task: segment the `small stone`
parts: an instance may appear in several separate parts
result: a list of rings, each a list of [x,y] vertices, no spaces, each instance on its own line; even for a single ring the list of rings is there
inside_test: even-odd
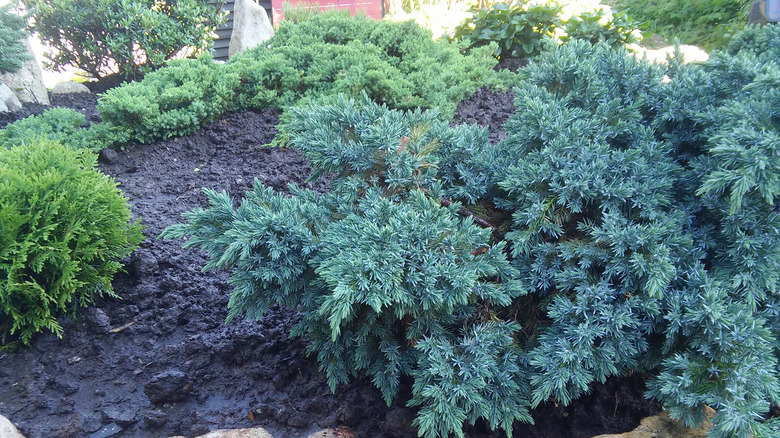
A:
[[[31,58],[24,62],[20,70],[14,72],[10,72],[0,75],[0,81],[14,91],[20,102],[25,103],[35,103],[46,106],[50,105],[47,89],[43,83],[41,70],[30,42],[29,37],[22,40],[30,57]],[[6,4],[11,2],[4,2],[1,4]]]
[[[68,359],[67,358],[67,363],[71,365],[72,365],[81,361],[83,359],[79,356],[74,356]]]
[[[287,425],[294,428],[303,428],[309,424],[309,416],[304,413],[300,412],[291,415],[287,421]]]
[[[137,252],[131,258],[129,269],[131,273],[137,277],[143,277],[152,275],[160,270],[158,260],[147,250],[135,251]]]
[[[82,432],[87,433],[91,433],[96,431],[101,428],[102,422],[101,416],[93,413],[89,413],[82,417],[80,421],[80,428]]]
[[[99,155],[99,161],[105,164],[112,164],[116,163],[119,157],[118,152],[110,148],[106,148],[101,151]]]
[[[263,428],[248,428],[246,429],[215,430],[195,438],[272,438],[274,437]]]
[[[179,402],[185,400],[189,395],[192,388],[192,384],[186,374],[178,370],[170,370],[156,375],[144,386],[144,392],[151,401],[156,404]]]
[[[341,426],[335,429],[326,429],[315,432],[307,436],[307,438],[355,438],[356,435],[352,429],[345,426]]]
[[[101,308],[91,308],[87,309],[85,318],[89,325],[92,330],[96,332],[101,334],[105,334],[109,332],[111,328],[111,321],[107,314]]]
[[[56,84],[53,88],[51,92],[53,94],[69,94],[86,93],[90,93],[89,88],[83,84],[77,82],[71,81],[64,81]]]
[[[168,419],[167,415],[165,413],[158,411],[148,411],[143,414],[143,422],[148,428],[153,429],[160,429],[167,423]]]
[[[115,423],[110,423],[102,428],[96,432],[90,434],[88,438],[105,438],[113,436],[117,434],[122,431],[122,427]]]
[[[671,418],[666,410],[657,415],[642,419],[639,426],[632,431],[620,434],[613,434],[599,435],[592,438],[705,438],[712,425],[711,419],[715,415],[715,411],[708,407],[705,420],[702,425],[695,429],[686,427],[683,422]]]
[[[274,34],[274,30],[267,13],[264,7],[252,0],[236,0],[234,7],[233,16],[234,24],[229,46],[229,57],[257,46],[271,38]]]
[[[123,425],[131,424],[136,421],[135,415],[132,410],[124,408],[114,407],[107,407],[102,410],[102,414],[104,421],[110,421],[118,424]]]

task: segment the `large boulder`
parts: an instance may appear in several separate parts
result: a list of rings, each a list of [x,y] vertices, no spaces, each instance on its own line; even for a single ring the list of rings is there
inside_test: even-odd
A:
[[[0,84],[0,112],[7,112],[16,111],[22,108],[22,104],[21,103],[15,94],[8,86],[4,84]]]
[[[649,62],[663,64],[667,63],[667,58],[674,56],[676,50],[676,46],[667,46],[656,49],[648,49],[640,47],[635,48],[635,56],[647,59]],[[708,53],[699,47],[691,45],[679,45],[678,49],[683,58],[683,63],[701,63],[707,61],[709,57]]]
[[[670,418],[668,412],[664,411],[657,415],[642,419],[640,425],[632,431],[620,434],[599,435],[592,438],[706,438],[708,431],[712,425],[711,420],[716,411],[708,408],[706,414],[706,419],[702,425],[695,429],[687,427],[680,421]]]
[[[768,20],[766,19],[765,12],[766,2],[757,0],[753,2],[748,17],[748,24],[757,24],[764,25],[768,23]]]
[[[6,418],[0,415],[0,437],[7,438],[25,438],[12,423]]]
[[[212,431],[204,435],[200,435],[194,438],[272,438],[274,437],[263,428],[248,428],[246,429],[228,429]],[[182,436],[175,436],[169,438],[185,438]]]
[[[43,105],[50,105],[48,94],[43,82],[41,69],[34,55],[29,39],[25,39],[25,43],[30,59],[24,62],[20,70],[16,72],[1,74],[0,81],[14,91],[14,92],[21,103],[37,103]]]
[[[89,88],[85,85],[77,82],[71,81],[64,81],[58,83],[54,86],[52,90],[52,94],[71,94],[86,93],[90,93]]]
[[[231,36],[228,54],[230,57],[245,50],[253,48],[268,40],[274,35],[274,31],[265,8],[260,5],[254,0],[237,0],[234,5],[233,30]]]

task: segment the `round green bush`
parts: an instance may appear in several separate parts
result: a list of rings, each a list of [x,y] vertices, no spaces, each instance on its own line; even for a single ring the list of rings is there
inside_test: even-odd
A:
[[[214,31],[224,22],[226,15],[221,10],[220,3],[207,0],[190,0],[182,1],[160,0],[24,0],[25,5],[30,9],[33,20],[31,27],[52,50],[48,56],[53,67],[57,69],[67,66],[75,66],[97,79],[119,72],[125,78],[137,78],[166,64],[169,60],[189,55],[195,56],[207,52],[212,47]]]
[[[111,283],[114,274],[123,267],[120,260],[128,256],[143,239],[139,221],[132,222],[128,203],[113,180],[96,169],[96,154],[83,150],[74,150],[49,140],[40,140],[0,151],[0,344],[8,348],[20,343],[28,344],[34,334],[47,329],[61,337],[62,327],[56,320],[58,312],[88,305],[97,296],[115,296]]]

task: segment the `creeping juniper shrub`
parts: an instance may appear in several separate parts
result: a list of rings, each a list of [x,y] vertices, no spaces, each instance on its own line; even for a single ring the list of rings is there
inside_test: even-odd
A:
[[[302,98],[321,102],[325,98],[342,94],[358,98],[364,92],[376,101],[398,109],[439,107],[445,116],[453,116],[456,103],[485,85],[501,85],[508,75],[495,73],[492,69],[496,62],[490,58],[490,47],[466,55],[461,54],[459,46],[443,41],[434,41],[429,31],[412,22],[397,23],[388,21],[377,21],[362,17],[346,17],[342,14],[321,13],[309,17],[297,24],[283,22],[267,46],[250,50],[232,58],[229,64],[237,69],[242,78],[250,77],[244,96],[268,96],[279,101],[268,100],[264,105],[287,106]],[[263,104],[258,99],[254,104]]]
[[[143,239],[139,222],[132,222],[129,206],[114,181],[96,170],[96,155],[88,150],[74,150],[49,140],[42,139],[6,149],[0,148],[0,343],[9,349],[20,343],[28,344],[36,333],[46,330],[61,336],[63,327],[57,322],[58,313],[89,305],[97,295],[115,296],[111,284],[114,274],[123,267],[119,261],[128,256]]]
[[[433,179],[435,162],[434,151],[442,143],[455,140],[446,124],[423,112],[404,114],[373,103],[357,103],[341,98],[335,104],[296,110],[289,127],[291,141],[326,171],[339,169],[343,174],[334,184],[332,193],[321,195],[291,186],[292,197],[281,196],[258,183],[236,210],[227,194],[208,191],[211,208],[184,214],[189,223],[167,228],[163,237],[191,236],[186,245],[202,247],[213,259],[206,268],[235,267],[232,282],[236,287],[230,299],[230,318],[243,313],[256,318],[271,304],[292,305],[302,309],[303,317],[291,332],[310,340],[309,352],[316,354],[332,388],[363,371],[371,377],[389,404],[397,394],[400,378],[418,368],[424,338],[455,339],[472,335],[469,326],[485,325],[477,331],[491,337],[495,332],[506,333],[506,328],[492,327],[490,305],[507,306],[522,291],[509,280],[516,275],[504,256],[504,242],[490,244],[490,231],[458,217],[456,206],[442,206],[442,192]],[[505,340],[499,337],[495,347],[480,353],[487,358],[504,354]],[[464,400],[464,407],[472,417],[478,417],[480,406]],[[522,406],[521,402],[496,402],[498,406]],[[465,387],[474,383],[465,381],[451,385]]]
[[[126,133],[121,140],[145,143],[188,134],[225,113],[236,109],[233,100],[240,83],[239,77],[225,69],[223,65],[214,63],[210,55],[205,55],[195,60],[177,60],[170,62],[168,66],[149,74],[140,82],[131,82],[107,91],[98,101],[98,108],[106,126],[114,127]]]
[[[22,119],[8,125],[0,131],[0,145],[7,148],[35,141],[41,138],[45,138],[75,148],[95,148],[100,149],[100,145],[91,144],[90,133],[84,129],[87,120],[84,115],[71,109],[57,107],[48,109],[44,113]]]
[[[527,410],[549,399],[568,404],[608,377],[639,371],[647,376],[648,396],[660,400],[673,415],[695,425],[708,405],[718,410],[710,436],[773,436],[778,421],[764,421],[771,403],[780,403],[778,376],[780,225],[775,198],[779,190],[780,75],[778,63],[745,50],[717,55],[700,67],[673,62],[668,68],[651,65],[602,44],[574,41],[545,53],[522,73],[515,111],[505,126],[508,138],[497,146],[491,145],[483,128],[447,127],[434,112],[399,112],[371,102],[342,99],[292,110],[285,130],[319,172],[337,175],[327,195],[292,187],[289,198],[257,184],[236,210],[227,195],[210,192],[211,208],[186,213],[186,223],[168,228],[164,237],[190,236],[187,246],[205,248],[212,260],[205,268],[232,268],[231,317],[244,313],[256,318],[271,304],[295,305],[304,315],[292,332],[307,339],[332,387],[362,372],[370,377],[389,402],[396,395],[400,375],[414,378],[410,404],[420,408],[415,424],[424,437],[463,435],[462,424],[482,419],[511,433],[513,421],[532,421]]]
[[[489,47],[463,56],[458,45],[442,41],[433,41],[430,33],[412,22],[398,23],[324,13],[309,17],[297,24],[285,21],[267,45],[236,55],[226,64],[215,64],[208,55],[196,60],[175,61],[146,77],[140,82],[126,84],[109,91],[99,100],[98,106],[104,121],[98,129],[104,130],[109,144],[122,147],[128,142],[145,143],[190,133],[202,125],[230,111],[273,107],[284,109],[303,102],[325,102],[341,94],[358,97],[365,93],[375,100],[394,108],[439,108],[444,119],[453,116],[456,103],[484,86],[508,85],[510,74],[493,71],[496,60],[491,57]]]

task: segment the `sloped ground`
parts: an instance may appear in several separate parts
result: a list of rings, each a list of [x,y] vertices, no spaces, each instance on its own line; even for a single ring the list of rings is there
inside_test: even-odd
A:
[[[88,436],[113,422],[123,430],[114,436],[131,437],[194,436],[213,429],[262,426],[277,437],[300,437],[322,427],[349,426],[361,437],[413,437],[417,434],[410,424],[415,412],[404,407],[410,381],[394,405],[387,407],[369,380],[359,380],[331,394],[313,358],[306,358],[304,342],[285,335],[297,316],[291,309],[273,308],[261,322],[240,320],[224,325],[229,289],[227,272],[200,273],[207,258],[197,251],[181,249],[181,242],[156,239],[164,227],[180,221],[180,213],[207,204],[201,186],[227,191],[239,199],[256,178],[282,191],[288,182],[303,184],[311,169],[297,150],[262,148],[275,136],[276,112],[232,114],[190,136],[103,155],[101,169],[118,180],[145,227],[146,241],[127,263],[128,274],[117,276],[114,285],[122,300],[101,300],[75,320],[65,319],[62,341],[51,335],[39,335],[32,348],[0,355],[0,413],[11,419],[28,438]],[[516,425],[516,437],[585,437],[634,429],[642,417],[656,413],[659,407],[644,400],[640,375],[596,385],[593,394],[565,408],[547,404],[535,410],[536,426]],[[456,121],[500,126],[511,110],[513,94],[481,91],[460,106]],[[504,437],[479,423],[466,432],[469,437]],[[94,113],[94,97],[72,98],[88,114]],[[323,191],[326,184],[318,183],[312,187]],[[495,132],[492,139],[499,140],[502,134]]]

